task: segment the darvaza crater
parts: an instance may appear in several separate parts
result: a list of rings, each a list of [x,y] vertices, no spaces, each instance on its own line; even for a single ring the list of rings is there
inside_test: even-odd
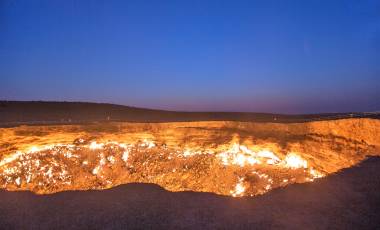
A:
[[[187,191],[210,192],[223,195],[240,196],[251,196],[264,193],[278,187],[294,183],[312,182],[316,179],[355,165],[370,155],[380,155],[380,120],[365,118],[295,123],[268,123],[211,121],[203,122],[141,123],[115,122],[92,123],[79,125],[22,126],[0,129],[0,183],[4,190],[28,190],[41,194],[70,190],[105,189],[118,185],[133,182],[155,183],[171,191]]]

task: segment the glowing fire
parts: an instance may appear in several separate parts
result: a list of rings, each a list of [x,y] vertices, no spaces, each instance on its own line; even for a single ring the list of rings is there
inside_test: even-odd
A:
[[[249,147],[235,143],[228,150],[218,151],[214,149],[196,150],[189,148],[174,148],[145,139],[134,143],[121,143],[113,141],[105,142],[93,141],[89,143],[80,138],[75,144],[59,144],[43,146],[34,146],[24,152],[19,151],[4,157],[0,162],[0,183],[3,188],[12,190],[27,189],[41,193],[48,193],[77,188],[78,181],[87,188],[107,188],[121,183],[138,182],[157,183],[171,190],[194,190],[215,192],[235,197],[261,194],[274,188],[292,183],[312,181],[316,178],[323,177],[322,173],[313,168],[308,168],[308,162],[300,156],[292,152],[286,155],[283,159],[268,149],[253,151]],[[223,177],[209,184],[200,184],[200,181],[208,181],[208,170],[217,170],[222,174],[236,175],[233,183],[222,180],[228,180]],[[218,187],[220,183],[225,184],[225,190],[219,190]]]
[[[237,144],[233,144],[231,148],[225,152],[219,153],[218,156],[220,158],[224,165],[238,165],[242,167],[246,165],[250,165],[261,164],[265,162],[268,164],[274,164],[280,161],[280,159],[272,152],[268,150],[262,150],[258,152],[251,151],[251,150],[246,147],[247,146]]]
[[[284,160],[286,166],[290,168],[307,168],[307,161],[303,159],[299,156],[293,153],[291,153],[287,155]]]
[[[235,190],[230,191],[230,192],[233,197],[242,196],[245,190],[244,183],[243,185],[244,178],[240,178],[234,189]]]
[[[89,147],[91,150],[102,149],[104,145],[105,144],[100,143],[102,144],[98,144],[96,141],[92,141],[94,142],[91,142]]]

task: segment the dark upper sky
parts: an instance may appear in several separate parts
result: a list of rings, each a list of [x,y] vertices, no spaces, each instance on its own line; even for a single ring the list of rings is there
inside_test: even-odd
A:
[[[321,0],[279,1],[220,1],[181,1],[140,1],[50,1],[0,0],[0,99],[15,100],[59,100],[105,102],[162,109],[197,111],[251,111],[289,113],[300,113],[366,111],[380,110],[380,1]]]

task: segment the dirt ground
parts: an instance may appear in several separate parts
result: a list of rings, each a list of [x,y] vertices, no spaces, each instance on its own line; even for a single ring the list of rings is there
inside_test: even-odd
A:
[[[207,193],[185,192],[168,192],[156,185],[146,184],[129,184],[102,191],[80,191],[64,192],[51,195],[36,195],[30,192],[0,192],[0,223],[1,229],[233,229],[378,229],[380,225],[380,158],[371,158],[355,167],[344,170],[312,183],[291,185],[287,187],[274,190],[264,195],[250,198],[234,198]]]

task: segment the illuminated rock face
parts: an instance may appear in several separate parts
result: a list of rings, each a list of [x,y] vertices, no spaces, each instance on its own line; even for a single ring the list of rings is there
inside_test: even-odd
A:
[[[29,190],[42,194],[70,190],[105,189],[121,184],[134,182],[155,183],[171,191],[193,191],[210,192],[223,195],[240,196],[251,196],[264,193],[274,188],[294,183],[310,182],[320,177],[357,163],[367,155],[379,153],[379,143],[374,135],[367,139],[363,133],[377,132],[379,121],[368,120],[370,126],[366,128],[364,121],[356,119],[357,123],[350,121],[317,122],[300,124],[259,124],[228,122],[210,122],[155,124],[136,124],[120,123],[98,124],[83,126],[64,126],[24,127],[1,129],[3,150],[0,162],[0,185],[6,190]],[[343,135],[346,129],[356,132],[352,127],[360,127],[355,135]],[[336,131],[334,125],[341,128]],[[348,122],[348,127],[342,126]]]

